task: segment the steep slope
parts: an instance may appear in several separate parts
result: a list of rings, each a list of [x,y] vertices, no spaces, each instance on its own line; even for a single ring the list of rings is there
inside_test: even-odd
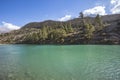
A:
[[[0,34],[0,43],[5,43],[22,44],[120,44],[120,14],[116,14],[114,15],[106,15],[101,17],[102,22],[104,23],[104,27],[98,30],[97,28],[100,28],[97,26],[95,26],[95,18],[93,17],[85,17],[84,19],[89,30],[89,27],[93,26],[94,29],[95,27],[95,31],[92,32],[92,36],[88,35],[86,39],[86,34],[84,32],[82,20],[81,18],[77,18],[70,20],[64,22],[56,21],[49,20],[41,22],[33,22],[29,23],[24,26],[19,30],[11,31],[10,33]],[[89,34],[91,34],[90,31],[89,32],[88,30]]]

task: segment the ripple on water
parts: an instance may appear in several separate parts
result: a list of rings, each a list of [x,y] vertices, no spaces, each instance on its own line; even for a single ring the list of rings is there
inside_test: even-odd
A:
[[[32,46],[26,46],[22,45],[17,47],[17,45],[13,46],[15,45],[9,46],[7,44],[7,48],[6,46],[0,47],[0,51],[2,54],[0,53],[0,80],[120,80],[120,54],[117,53],[120,52],[116,47],[100,46],[90,47],[92,46],[75,46],[69,47],[71,46],[63,46],[65,47],[59,46],[52,46],[52,49],[51,46],[38,46],[37,44],[37,47],[30,45]],[[111,52],[112,48],[116,48],[113,51],[112,50]],[[6,49],[5,51],[2,49]]]

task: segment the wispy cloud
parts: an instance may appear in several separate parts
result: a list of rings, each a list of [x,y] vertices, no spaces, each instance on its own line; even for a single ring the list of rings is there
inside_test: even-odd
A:
[[[120,13],[120,0],[111,0],[110,2],[112,6],[113,6],[111,10],[110,10],[112,14],[115,14]]]
[[[3,21],[2,24],[1,26],[0,24],[0,32],[8,32],[14,30],[20,29],[20,27],[12,24],[13,23],[8,23]]]
[[[94,15],[100,14],[101,15],[106,15],[107,14],[105,10],[105,6],[96,6],[94,7],[83,11],[83,12],[85,16]]]
[[[73,17],[70,15],[65,15],[65,16],[58,19],[60,21],[66,21],[71,19]]]

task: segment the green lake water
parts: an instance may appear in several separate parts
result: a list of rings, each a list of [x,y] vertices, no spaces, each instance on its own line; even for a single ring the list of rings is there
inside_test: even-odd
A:
[[[112,46],[106,45],[64,45],[60,46],[48,45],[0,45],[0,80],[120,80],[120,46],[118,45],[110,45]]]

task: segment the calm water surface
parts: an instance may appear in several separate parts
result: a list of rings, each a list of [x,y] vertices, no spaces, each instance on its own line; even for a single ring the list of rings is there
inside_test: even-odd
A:
[[[120,80],[120,46],[114,45],[110,46],[104,45],[73,45],[57,46],[47,45],[43,46],[39,45],[0,45],[0,80]]]

